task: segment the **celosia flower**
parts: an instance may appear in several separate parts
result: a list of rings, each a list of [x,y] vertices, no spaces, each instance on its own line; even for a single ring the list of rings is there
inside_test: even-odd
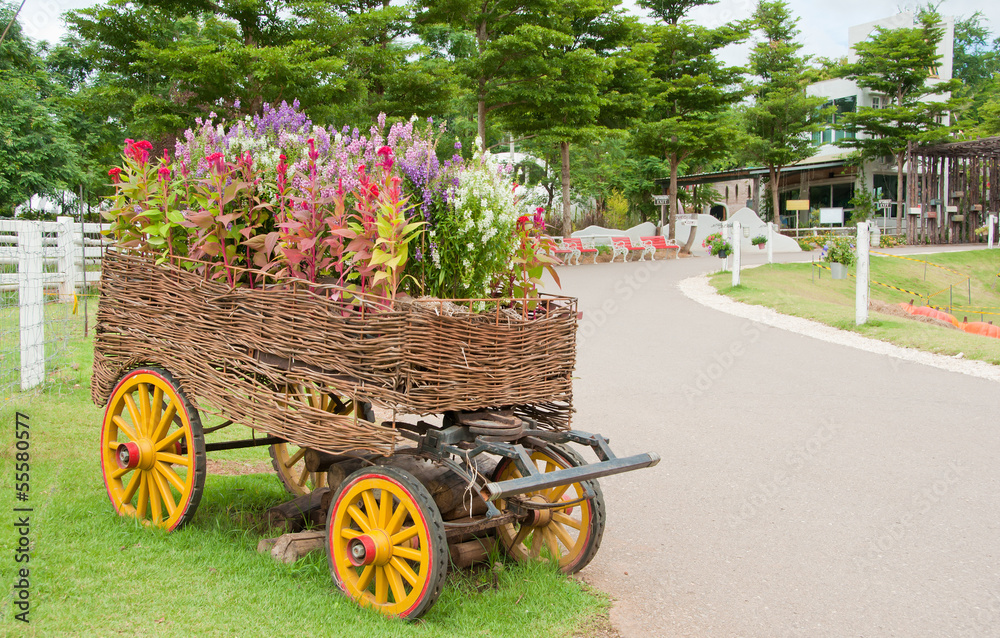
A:
[[[113,167],[108,171],[108,175],[110,176],[114,184],[120,183],[121,179],[120,178],[121,168],[117,167]]]

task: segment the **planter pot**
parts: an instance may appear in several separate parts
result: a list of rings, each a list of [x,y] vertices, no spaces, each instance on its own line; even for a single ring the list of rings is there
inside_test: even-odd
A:
[[[722,250],[717,253],[717,256],[721,259],[725,259],[730,254],[730,250]]]
[[[758,244],[757,246],[760,250],[764,250],[766,246],[764,245],[766,244]]]
[[[834,279],[846,279],[848,271],[848,267],[843,264],[836,262],[831,262],[830,265],[833,280]]]
[[[962,222],[966,219],[964,214],[958,214],[956,215],[952,215],[951,220],[954,222]]]

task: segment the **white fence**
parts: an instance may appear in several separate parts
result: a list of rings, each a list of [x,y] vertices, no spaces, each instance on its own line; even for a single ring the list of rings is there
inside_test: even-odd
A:
[[[17,354],[4,352],[0,356],[3,361],[18,361],[21,391],[32,388],[43,382],[45,377],[47,315],[45,293],[46,289],[52,290],[60,303],[74,302],[76,291],[100,282],[99,264],[103,252],[101,231],[109,227],[101,224],[81,224],[68,217],[59,217],[56,222],[42,222],[19,220],[0,220],[0,292],[16,291],[18,311],[16,323],[19,343]],[[6,321],[12,325],[16,322],[12,314]]]

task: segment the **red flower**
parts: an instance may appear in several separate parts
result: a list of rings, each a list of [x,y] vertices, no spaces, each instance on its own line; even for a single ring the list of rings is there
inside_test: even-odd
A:
[[[283,195],[287,182],[287,172],[288,166],[286,163],[287,158],[283,153],[279,157],[279,163],[277,167],[277,184],[279,189],[279,193]]]
[[[528,216],[527,215],[523,215],[518,218],[517,223],[519,227],[524,228],[526,225],[530,220]]]
[[[141,166],[145,165],[149,158],[149,151],[152,147],[151,143],[145,140],[137,142],[131,139],[125,139],[125,155],[133,160]]]
[[[306,141],[309,147],[308,157],[314,162],[318,159],[319,155],[318,151],[316,151],[314,138],[310,138]]]
[[[171,172],[170,168],[166,165],[161,165],[159,169],[158,168],[158,173],[161,179],[166,180],[169,178]]]
[[[209,168],[219,174],[225,171],[225,162],[223,152],[216,152],[205,158]]]
[[[108,174],[112,180],[114,184],[120,183],[121,179],[120,178],[121,168],[117,167],[109,169]]]

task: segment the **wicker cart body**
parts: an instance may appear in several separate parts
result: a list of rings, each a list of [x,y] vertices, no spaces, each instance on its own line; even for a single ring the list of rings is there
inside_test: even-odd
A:
[[[573,543],[579,555],[562,567],[575,572],[593,557],[603,528],[603,506],[595,478],[656,464],[655,453],[617,459],[603,437],[570,430],[577,308],[574,298],[541,297],[530,316],[496,306],[483,309],[471,301],[398,300],[390,311],[373,303],[334,301],[336,288],[306,284],[231,289],[189,270],[157,264],[142,256],[110,251],[103,260],[92,392],[94,402],[108,407],[102,432],[102,464],[109,493],[119,512],[144,515],[147,504],[130,505],[136,493],[149,495],[149,510],[162,510],[152,522],[172,528],[192,518],[204,479],[204,451],[280,442],[308,450],[325,471],[337,463],[364,462],[364,468],[342,481],[329,506],[331,570],[339,586],[355,598],[395,615],[417,617],[432,605],[447,565],[440,566],[442,543],[485,529],[508,530],[505,546],[514,554],[559,556]],[[477,515],[470,503],[467,520],[446,526],[413,474],[392,461],[403,456],[422,459],[451,471],[483,506]],[[421,542],[366,530],[347,514],[352,497],[361,508],[390,493],[394,495],[385,507],[424,530]],[[212,414],[263,433],[261,438],[205,445],[198,414]],[[576,509],[590,512],[576,540],[543,532]],[[601,460],[590,465],[564,446],[569,442],[591,447]],[[337,410],[296,395],[321,396],[367,409]],[[373,521],[393,524],[388,513],[370,513]],[[392,416],[377,423],[368,405]],[[500,460],[485,474],[483,460]],[[577,491],[575,501],[565,495],[569,485]]]

